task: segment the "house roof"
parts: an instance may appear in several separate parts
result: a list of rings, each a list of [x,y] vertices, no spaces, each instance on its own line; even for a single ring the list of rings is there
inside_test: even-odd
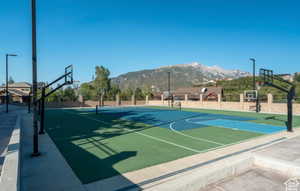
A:
[[[222,94],[223,92],[223,87],[207,87],[207,91],[203,94],[205,95],[214,94],[219,95],[217,94]]]
[[[292,74],[275,74],[278,76],[292,76]]]
[[[9,84],[8,85],[9,87],[8,92],[13,95],[20,96],[28,96],[29,94],[29,88],[31,88],[31,84],[26,82],[15,82],[17,83]],[[6,89],[5,84],[4,86],[0,86],[0,94],[4,95],[5,93],[5,87]]]
[[[29,94],[29,93],[16,89],[8,89],[9,94],[19,96],[28,96]],[[5,89],[0,89],[0,95],[3,95],[1,96],[5,95]]]
[[[9,87],[19,87],[30,88],[31,86],[31,84],[26,82],[15,82],[17,83],[9,84]]]
[[[31,88],[31,84],[26,82],[15,82],[17,83],[8,84],[8,87],[14,88],[12,87],[21,88]],[[2,86],[0,86],[0,88],[4,88],[7,86],[4,85]]]

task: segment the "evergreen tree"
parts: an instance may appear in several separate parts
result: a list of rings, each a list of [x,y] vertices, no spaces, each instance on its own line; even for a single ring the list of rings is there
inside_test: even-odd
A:
[[[110,73],[110,71],[106,68],[102,66],[96,66],[95,79],[93,82],[93,86],[94,86],[99,103],[99,105],[103,106],[104,104],[104,97],[106,93],[110,90],[110,83],[111,81],[109,77]]]

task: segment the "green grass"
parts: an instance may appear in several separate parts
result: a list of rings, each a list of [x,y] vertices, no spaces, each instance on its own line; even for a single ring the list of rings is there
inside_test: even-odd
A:
[[[75,173],[84,184],[132,171],[174,160],[184,157],[192,155],[222,146],[236,143],[244,140],[260,136],[263,134],[215,127],[210,127],[198,128],[182,131],[186,135],[195,137],[195,139],[172,132],[170,129],[151,126],[143,123],[138,123],[133,121],[123,120],[113,115],[97,115],[91,113],[73,110],[47,110],[46,115],[46,130]],[[187,111],[213,113],[217,113],[229,115],[248,116],[246,117],[254,116],[258,119],[257,122],[265,121],[265,117],[270,117],[270,115],[251,113],[233,112],[209,110],[187,109],[183,109]],[[284,116],[276,115],[276,119],[266,122],[274,125],[283,123],[279,119],[284,119]],[[298,116],[295,123],[299,123]],[[200,140],[205,139],[213,142]]]

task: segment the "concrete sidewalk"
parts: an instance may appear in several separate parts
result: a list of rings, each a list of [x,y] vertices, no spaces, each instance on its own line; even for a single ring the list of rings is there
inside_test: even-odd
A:
[[[5,111],[5,107],[2,105],[0,109],[0,147],[2,160],[1,158],[1,164],[0,189],[1,190],[19,191],[20,186],[19,182],[20,180],[19,176],[20,154],[20,115],[22,115],[23,108],[9,105],[9,111],[7,114]]]
[[[201,190],[202,191],[285,191],[285,184],[284,184],[289,177],[269,170],[257,168],[253,168],[239,175],[240,176],[230,177],[226,178],[216,183],[212,184]]]
[[[33,147],[32,142],[32,119],[30,114],[24,114],[22,117],[22,152],[21,156],[22,160],[21,165],[21,191],[84,191],[85,189],[81,183],[58,150],[55,145],[52,141],[47,134],[39,136],[39,147],[41,152],[41,156],[35,157],[31,157]]]
[[[231,176],[212,184],[201,190],[202,191],[227,191],[231,190],[244,191],[250,191],[254,190],[263,191],[283,191],[287,189],[285,183],[290,179],[298,179],[299,182],[300,180],[300,136],[292,138],[259,150],[253,152],[254,164],[252,168],[247,171],[236,176]],[[300,190],[300,185],[293,190]]]
[[[0,113],[0,175],[2,167],[5,157],[7,148],[11,135],[16,123],[17,115],[13,113],[2,113],[4,112]]]

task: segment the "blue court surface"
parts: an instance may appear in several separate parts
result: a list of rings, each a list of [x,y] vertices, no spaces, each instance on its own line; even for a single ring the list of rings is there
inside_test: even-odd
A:
[[[241,121],[232,120],[222,119],[214,119],[216,120],[212,120],[200,121],[196,123],[198,124],[208,126],[220,127],[224,128],[228,128],[232,129],[239,130],[254,132],[268,134],[286,130],[286,127],[268,125],[264,124],[260,124],[251,122]]]
[[[214,114],[201,112],[195,112],[174,110],[166,109],[161,109],[142,107],[104,107],[99,110],[99,113],[106,116],[108,115],[112,115],[121,119],[144,123],[149,125],[156,126],[164,128],[168,128],[172,130],[181,131],[188,130],[196,128],[210,127],[217,127],[258,133],[267,134],[275,133],[281,131],[283,131],[287,128],[283,126],[277,126],[266,124],[257,123],[253,122],[257,118],[249,117],[218,114]],[[80,109],[81,112],[95,112],[95,109]]]

